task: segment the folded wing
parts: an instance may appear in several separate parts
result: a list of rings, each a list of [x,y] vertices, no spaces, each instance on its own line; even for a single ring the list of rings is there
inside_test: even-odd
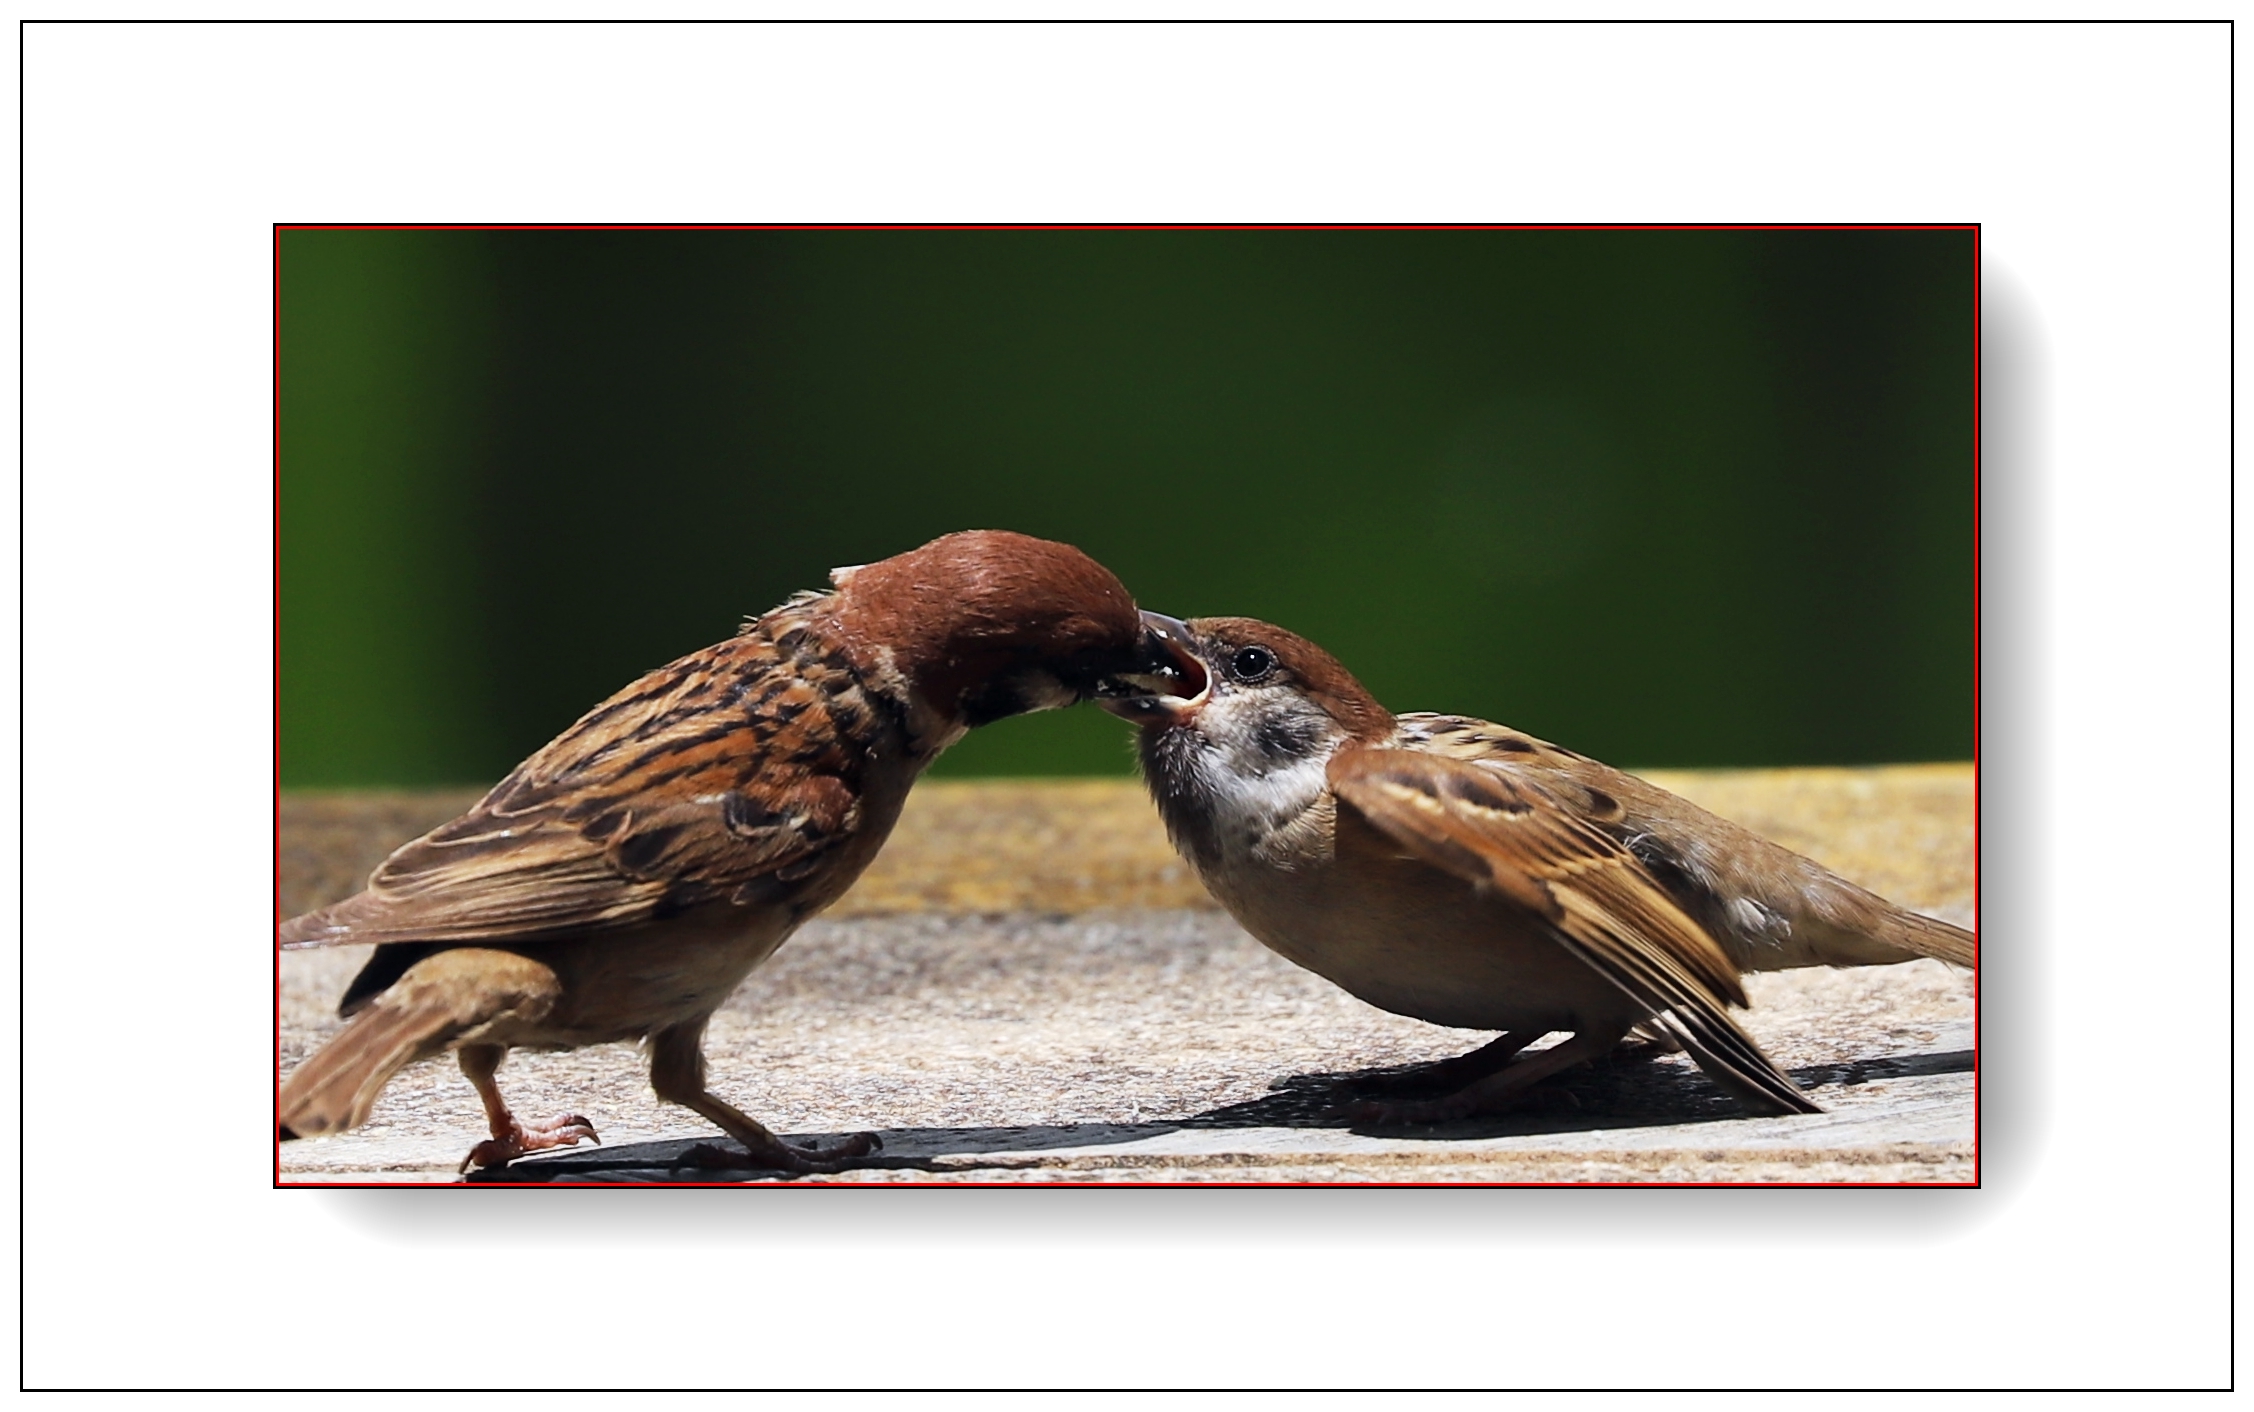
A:
[[[1329,780],[1338,798],[1415,858],[1470,883],[1496,892],[1541,918],[1559,943],[1651,1014],[1654,1022],[1676,1037],[1712,1077],[1750,1101],[1787,1112],[1820,1111],[1732,1020],[1725,1007],[1747,1004],[1737,971],[1719,944],[1674,902],[1625,847],[1536,783],[1422,751],[1351,748],[1333,756]]]
[[[765,886],[803,876],[852,831],[860,813],[851,766],[820,693],[766,692],[747,709],[742,642],[713,649],[705,670],[661,669],[603,704],[505,779],[466,815],[402,847],[374,872],[364,893],[281,926],[284,949],[370,942],[524,940],[635,924],[666,910],[723,898],[747,903]],[[778,696],[781,709],[755,709]]]

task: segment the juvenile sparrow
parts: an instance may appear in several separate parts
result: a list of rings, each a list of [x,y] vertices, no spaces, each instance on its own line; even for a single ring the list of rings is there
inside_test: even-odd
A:
[[[794,1171],[828,1169],[877,1146],[866,1133],[823,1152],[792,1147],[707,1090],[701,1037],[713,1011],[796,927],[844,893],[883,845],[919,772],[971,727],[1084,699],[1105,674],[1153,669],[1163,658],[1118,579],[1076,548],[1009,532],[951,534],[895,558],[833,573],[834,592],[799,594],[728,639],[655,670],[600,704],[509,774],[467,814],[398,849],[354,897],[279,926],[283,949],[378,942],[339,1006],[352,1022],[281,1085],[277,1122],[282,1138],[331,1134],[363,1122],[383,1085],[405,1064],[452,1048],[483,1103],[492,1133],[462,1165],[489,1165],[596,1135],[584,1117],[521,1123],[505,1106],[493,1078],[510,1047],[565,1048],[626,1039],[646,1039],[653,1090],[718,1124],[762,1166]]]
[[[1461,716],[1389,713],[1330,654],[1295,634],[1248,618],[1208,618],[1186,623],[1144,613],[1174,655],[1173,673],[1105,683],[1105,709],[1140,726],[1141,769],[1172,839],[1212,893],[1250,933],[1287,958],[1385,1010],[1449,1026],[1505,1031],[1496,1041],[1419,1076],[1453,1090],[1437,1101],[1366,1104],[1352,1115],[1383,1122],[1434,1122],[1510,1107],[1537,1081],[1609,1050],[1638,1026],[1686,1049],[1715,1081],[1758,1111],[1820,1112],[1727,1013],[1747,1003],[1740,973],[1812,965],[1867,965],[1929,957],[1974,966],[1972,934],[1895,906],[1795,854],[1643,780],[1507,727]],[[1572,1039],[1514,1063],[1519,1051],[1553,1030]]]

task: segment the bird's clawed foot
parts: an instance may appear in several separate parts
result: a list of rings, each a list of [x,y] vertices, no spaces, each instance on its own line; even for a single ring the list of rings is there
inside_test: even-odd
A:
[[[1543,1034],[1541,1030],[1525,1030],[1505,1033],[1475,1051],[1396,1074],[1370,1076],[1356,1081],[1356,1088],[1382,1099],[1431,1095],[1441,1099],[1507,1069],[1519,1053]]]
[[[600,1139],[589,1120],[576,1114],[528,1123],[511,1119],[506,1130],[475,1146],[457,1170],[465,1174],[473,1167],[491,1167],[505,1164],[529,1152],[564,1146],[574,1146],[584,1139],[600,1145]]]
[[[1603,1059],[1604,1063],[1615,1066],[1650,1062],[1664,1056],[1683,1052],[1683,1047],[1679,1041],[1661,1031],[1639,1027],[1615,1045]]]
[[[828,1163],[841,1163],[881,1151],[883,1144],[877,1133],[867,1131],[848,1135],[826,1147],[816,1144],[791,1149],[809,1160]]]
[[[1352,1105],[1340,1114],[1351,1122],[1390,1126],[1422,1126],[1509,1111],[1530,1105],[1563,1106],[1577,1111],[1581,1103],[1570,1091],[1544,1084],[1545,1080],[1612,1050],[1627,1026],[1584,1029],[1558,1045],[1497,1065],[1495,1071],[1447,1096],[1430,1102],[1366,1103]],[[1515,1036],[1507,1035],[1466,1059],[1489,1060],[1502,1056]]]
[[[770,1170],[801,1174],[830,1173],[843,1170],[854,1160],[882,1150],[882,1141],[875,1133],[865,1132],[850,1135],[833,1144],[798,1146],[771,1137],[765,1142],[743,1141],[745,1152],[737,1153],[710,1143],[699,1143],[680,1154],[674,1165],[709,1170]]]

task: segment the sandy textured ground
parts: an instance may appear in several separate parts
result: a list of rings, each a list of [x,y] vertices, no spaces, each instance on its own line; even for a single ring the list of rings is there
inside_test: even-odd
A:
[[[920,789],[885,855],[841,906],[803,931],[716,1016],[708,1047],[717,1091],[772,1126],[797,1135],[881,1131],[889,1164],[829,1181],[1965,1181],[1972,1178],[1972,977],[1935,963],[1750,977],[1749,1030],[1831,1112],[1814,1118],[1749,1119],[1680,1057],[1582,1072],[1543,1110],[1412,1134],[1350,1131],[1321,1114],[1343,1094],[1340,1075],[1446,1058],[1486,1038],[1382,1013],[1271,954],[1215,911],[1187,876],[1131,781],[1054,784],[935,784]],[[1972,919],[1972,777],[1968,766],[1653,776],[1903,901],[1965,923]],[[516,1054],[501,1076],[512,1103],[529,1115],[582,1112],[604,1133],[606,1147],[523,1175],[602,1180],[710,1179],[667,1166],[703,1132],[698,1118],[654,1101],[634,1050],[619,1044],[563,1054]],[[475,1097],[449,1059],[417,1065],[394,1081],[361,1131],[283,1148],[284,1181],[444,1179],[483,1130]],[[294,911],[349,892],[388,847],[450,816],[474,795],[287,797],[283,812],[283,904]],[[338,1025],[328,1012],[364,952],[346,949],[282,957],[281,1043],[284,1072]]]

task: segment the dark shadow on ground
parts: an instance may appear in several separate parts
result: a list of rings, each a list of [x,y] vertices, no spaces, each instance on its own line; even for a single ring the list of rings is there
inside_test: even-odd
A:
[[[1026,1154],[1065,1149],[1123,1145],[1188,1129],[1329,1128],[1399,1140],[1448,1141],[1698,1124],[1746,1118],[1747,1110],[1679,1056],[1593,1065],[1548,1080],[1519,1110],[1430,1126],[1382,1127],[1350,1124],[1332,1113],[1340,1106],[1413,1078],[1423,1065],[1333,1073],[1306,1073],[1279,1079],[1268,1095],[1181,1119],[1127,1124],[1093,1123],[1006,1127],[897,1129],[882,1132],[883,1151],[851,1162],[854,1170],[940,1170],[937,1159],[949,1158],[944,1169],[957,1174],[990,1166],[999,1173],[1028,1164]],[[692,1184],[790,1180],[790,1174],[728,1165],[724,1157],[733,1150],[716,1141],[688,1138],[610,1148],[575,1149],[470,1174],[475,1184]],[[1823,1090],[1875,1081],[1973,1072],[1972,1050],[1875,1058],[1789,1070],[1793,1080],[1823,1103]],[[834,1144],[847,1134],[790,1134],[795,1144]],[[960,1160],[1002,1152],[1013,1157],[988,1164]]]
[[[1442,1141],[1692,1124],[1746,1118],[1748,1111],[1685,1059],[1669,1058],[1600,1063],[1562,1074],[1536,1087],[1521,1107],[1508,1112],[1431,1125],[1401,1126],[1350,1125],[1330,1113],[1342,1103],[1383,1093],[1388,1097],[1438,1096],[1437,1091],[1419,1091],[1409,1084],[1426,1065],[1413,1065],[1339,1073],[1310,1073],[1279,1079],[1270,1095],[1182,1120],[1179,1127],[1341,1127],[1366,1136]],[[1885,1057],[1789,1070],[1790,1078],[1822,1102],[1821,1088],[1856,1086],[1875,1080],[1973,1071],[1973,1052],[1963,1051]]]

